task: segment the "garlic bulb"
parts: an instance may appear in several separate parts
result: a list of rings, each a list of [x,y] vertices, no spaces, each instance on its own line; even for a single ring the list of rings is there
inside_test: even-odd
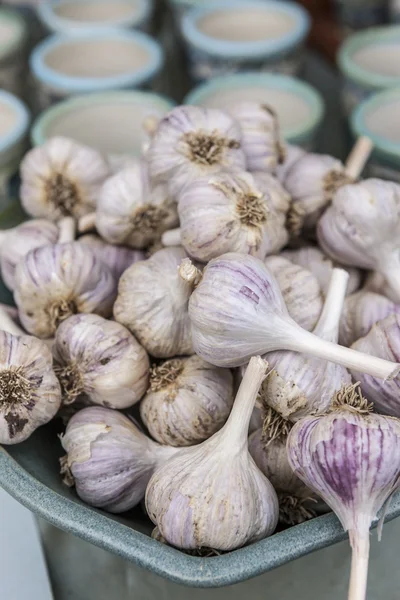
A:
[[[232,367],[246,364],[253,355],[285,349],[303,353],[337,363],[349,368],[355,368],[384,379],[396,376],[400,369],[400,365],[356,352],[320,338],[297,325],[289,316],[277,283],[261,260],[245,254],[228,253],[210,262],[205,269],[201,281],[191,295],[189,305],[189,314],[192,327],[191,333],[195,352],[206,361],[218,366]]]
[[[295,352],[278,351],[270,353],[266,357],[272,370],[264,382],[262,388],[265,403],[270,406],[285,419],[294,422],[310,414],[317,414],[325,411],[329,406],[334,393],[352,381],[346,369],[339,364],[327,361],[321,358]],[[332,275],[331,282],[322,312],[317,324],[313,331],[314,335],[321,339],[331,342],[338,343],[339,325],[348,277],[345,271],[335,269]]]
[[[178,106],[170,111],[160,122],[146,154],[151,178],[157,183],[167,183],[172,197],[176,197],[186,184],[190,183],[202,176],[211,176],[222,169],[239,168],[246,168],[246,159],[241,146],[241,133],[239,125],[227,114],[221,110],[194,106]]]
[[[128,267],[137,262],[145,259],[145,253],[139,250],[135,250],[124,246],[118,246],[106,243],[98,236],[91,234],[87,234],[79,238],[79,242],[91,248],[102,261],[104,263],[108,266],[116,281],[118,281],[122,274]]]
[[[15,274],[15,285],[14,298],[18,308],[20,320],[24,328],[31,333],[42,338],[51,337],[60,323],[75,313],[92,312],[107,317],[111,315],[116,292],[115,281],[110,271],[91,250],[78,242],[71,242],[66,244],[47,245],[30,251],[18,265]]]
[[[293,263],[298,265],[312,272],[317,279],[322,290],[325,294],[329,285],[330,279],[334,268],[340,268],[345,270],[349,273],[349,278],[346,293],[351,294],[360,288],[362,277],[361,273],[358,269],[344,266],[335,262],[325,254],[317,247],[313,246],[306,246],[295,250],[285,250],[281,252],[280,256],[288,259]]]
[[[396,304],[384,296],[364,290],[361,290],[348,296],[345,301],[340,324],[339,338],[342,345],[349,346],[358,339],[365,336],[377,322],[394,313],[400,313],[400,305]]]
[[[99,152],[69,139],[61,137],[52,137],[41,146],[34,148],[28,152],[22,162],[20,171],[21,179],[21,201],[24,208],[29,214],[35,217],[44,217],[53,221],[65,216],[71,216],[78,218],[92,210],[95,206],[100,187],[109,175],[109,167],[106,161]]]
[[[400,314],[392,314],[375,324],[366,336],[356,341],[352,346],[354,349],[390,360],[396,360],[396,357],[400,357]],[[356,369],[351,369],[353,379],[360,382],[363,393],[373,402],[375,407],[378,412],[399,417],[400,413],[399,378],[383,382],[372,376],[367,376]]]
[[[278,180],[284,185],[284,182],[289,171],[300,158],[306,155],[306,151],[302,148],[295,145],[287,144],[285,147],[285,156],[283,162],[277,165],[275,174]]]
[[[230,114],[240,126],[241,132],[241,147],[246,157],[247,169],[252,172],[255,171],[274,173],[278,164],[282,163],[285,157],[285,148],[283,140],[281,139],[278,119],[275,111],[270,106],[250,101],[244,101],[229,106],[227,110]]]
[[[71,404],[82,394],[87,395],[91,402],[111,408],[122,409],[129,407],[140,400],[148,386],[150,364],[147,353],[126,328],[116,322],[107,320],[95,314],[79,314],[70,317],[61,323],[56,332],[53,353],[56,363],[55,370],[61,385],[64,404]]]
[[[268,254],[279,251],[286,243],[288,236],[285,226],[286,214],[289,207],[290,198],[276,179],[266,173],[256,173],[252,175],[244,171],[223,172],[207,177],[200,178],[185,187],[179,198],[178,208],[181,227],[181,243],[189,255],[203,263],[228,251],[248,253],[263,258]]]
[[[383,275],[396,293],[396,301],[400,301],[400,258],[399,249],[400,221],[400,185],[387,181],[376,179],[369,179],[357,184],[345,186],[336,193],[331,206],[327,210],[318,224],[318,240],[323,250],[336,260],[346,264],[362,268],[375,270]]]
[[[259,357],[254,357],[250,362],[235,400],[229,419],[222,429],[203,443],[191,448],[182,449],[153,474],[146,491],[146,508],[150,518],[158,528],[161,535],[171,545],[185,549],[208,548],[224,551],[232,550],[270,535],[276,527],[278,516],[278,501],[273,487],[256,466],[248,451],[247,442],[248,425],[256,397],[268,364]]]
[[[61,394],[59,384],[52,368],[52,358],[51,353],[44,343],[34,337],[14,335],[5,331],[0,331],[0,444],[15,444],[26,440],[38,427],[47,423],[55,416],[61,404]]]
[[[151,187],[148,176],[147,167],[143,161],[133,166],[126,168],[109,178],[101,189],[98,199],[95,218],[96,229],[102,238],[111,244],[122,244],[133,248],[142,249],[160,238],[162,232],[176,226],[178,222],[176,203],[169,197],[166,187],[162,185]],[[90,221],[93,216],[89,215],[80,221],[80,231],[86,230],[85,223]]]
[[[233,401],[233,380],[231,371],[212,366],[196,356],[186,358],[177,358],[166,361],[152,368],[150,379],[150,388],[140,405],[140,412],[142,420],[152,437],[160,443],[175,446],[186,446],[198,443],[208,438],[222,427],[229,415]]]
[[[331,413],[324,416],[310,416],[298,422],[293,428],[288,437],[288,454],[289,462],[296,475],[328,504],[338,517],[349,536],[353,552],[349,596],[349,600],[365,600],[369,547],[369,529],[378,512],[386,501],[399,486],[400,470],[400,420],[370,413],[368,402],[361,395],[356,386],[351,386],[337,395]]]
[[[294,264],[289,260],[281,256],[271,256],[266,258],[264,262],[275,278],[278,284],[287,308],[289,314],[295,322],[308,331],[312,330],[315,326],[321,313],[323,305],[323,299],[321,289],[317,279],[311,271]]]
[[[115,513],[125,512],[138,504],[144,496],[147,484],[154,470],[170,458],[178,449],[166,446],[161,446],[144,435],[132,420],[116,411],[101,407],[89,407],[80,411],[70,419],[65,433],[61,439],[62,446],[67,453],[66,465],[70,472],[78,494],[81,499],[91,505]]]
[[[125,271],[120,280],[117,299],[114,306],[114,318],[128,328],[151,355],[162,358],[193,354],[188,306],[189,298],[193,288],[193,284],[185,281],[180,277],[178,270],[181,262],[186,256],[184,249],[172,247],[160,250],[154,254],[147,260],[138,262]]]
[[[382,295],[386,297],[395,303],[398,302],[398,296],[396,292],[390,285],[383,275],[377,272],[371,271],[368,275],[363,286],[364,290],[373,292]]]

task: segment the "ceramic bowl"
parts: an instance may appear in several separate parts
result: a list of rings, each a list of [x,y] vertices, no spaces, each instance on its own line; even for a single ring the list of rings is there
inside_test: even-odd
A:
[[[30,50],[44,37],[44,30],[37,15],[37,7],[42,0],[2,0],[1,4],[11,8],[16,13],[18,13],[25,22],[27,26],[28,34],[28,43]]]
[[[334,0],[334,4],[339,22],[345,30],[356,30],[387,23],[389,14],[389,0]]]
[[[6,91],[0,89],[0,211],[7,199],[9,192],[9,186],[11,178],[18,170],[21,158],[26,148],[30,116],[27,109],[20,99]]]
[[[274,71],[293,74],[299,71],[303,59],[302,47],[309,28],[309,14],[298,4],[276,0],[249,0],[245,2],[238,0],[221,0],[191,10],[184,15],[181,26],[188,57],[190,73],[194,81],[202,81],[224,74],[248,70]]]
[[[276,74],[250,73],[242,73],[220,77],[198,86],[187,95],[184,101],[185,103],[223,109],[227,108],[232,103],[245,100],[253,100],[258,102],[270,104],[276,111],[280,120],[283,135],[288,142],[302,146],[309,150],[314,148],[318,130],[324,116],[324,103],[319,93],[311,86],[293,77]]]
[[[400,85],[400,26],[389,26],[368,29],[350,36],[340,49],[338,56],[338,63],[344,80],[343,87],[342,100],[345,112],[349,115],[356,106],[373,92]]]
[[[159,73],[163,63],[163,53],[160,45],[147,34],[137,31],[115,30],[76,36],[67,36],[60,34],[54,34],[37,46],[30,57],[30,65],[36,84],[36,96],[37,108],[43,109],[64,98],[84,93],[148,87]]]
[[[161,119],[173,106],[173,102],[166,98],[150,92],[134,91],[117,91],[112,92],[84,95],[66,100],[48,109],[37,118],[31,130],[31,140],[33,145],[40,145],[53,136],[59,135],[71,138],[95,148],[108,155],[114,164],[118,165],[131,157],[140,156],[143,146],[148,141],[148,137],[142,123],[147,119]]]
[[[16,12],[0,6],[0,88],[21,96],[24,94],[24,74],[25,60],[27,48],[27,27],[22,17]]]
[[[38,13],[42,23],[48,31],[69,34],[81,33],[85,34],[113,27],[122,28],[148,30],[152,14],[152,0],[43,0],[38,7]]]

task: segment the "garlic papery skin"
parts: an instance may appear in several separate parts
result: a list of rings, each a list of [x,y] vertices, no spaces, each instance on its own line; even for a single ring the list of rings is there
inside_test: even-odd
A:
[[[70,419],[65,433],[61,439],[62,446],[67,453],[67,465],[73,478],[78,495],[84,501],[93,506],[115,513],[125,512],[138,504],[144,496],[147,484],[154,470],[179,450],[168,446],[161,446],[142,433],[132,420],[116,411],[101,407],[89,407],[80,411]]]
[[[88,248],[78,242],[49,245],[32,250],[19,262],[15,274],[15,283],[14,298],[18,308],[20,320],[25,329],[40,338],[47,338],[53,336],[59,324],[71,315],[78,313],[95,313],[108,318],[112,313],[112,309],[116,294],[116,283],[108,267]]]
[[[106,243],[99,237],[93,234],[87,234],[79,238],[79,242],[92,249],[101,260],[108,266],[116,281],[118,281],[122,274],[128,267],[137,262],[146,258],[145,253],[139,250],[135,250],[125,246],[119,246]]]
[[[58,242],[59,231],[57,225],[45,219],[33,219],[7,231],[1,232],[0,239],[0,254],[1,276],[4,283],[12,291],[15,286],[15,269],[20,260],[32,249],[49,244],[54,244]]]
[[[281,256],[270,256],[265,259],[265,264],[272,273],[278,284],[290,316],[302,327],[308,331],[312,330],[315,326],[321,313],[323,305],[323,298],[321,289],[317,279],[312,272],[293,263],[289,260]]]
[[[154,473],[146,489],[146,508],[149,516],[169,544],[182,549],[195,549],[205,547],[222,551],[229,551],[266,537],[274,531],[278,518],[278,501],[273,487],[257,467],[249,453],[247,438],[249,422],[259,387],[265,375],[268,364],[259,357],[253,357],[250,362],[236,397],[229,419],[221,430],[204,442],[194,447],[183,449]]]
[[[104,240],[111,244],[125,245],[137,249],[141,249],[158,240],[164,231],[174,227],[178,224],[178,218],[176,204],[169,195],[166,186],[162,185],[151,187],[146,166],[142,161],[117,173],[106,181],[99,194],[96,210],[96,217],[95,222],[97,231]]]
[[[26,154],[21,164],[20,172],[21,180],[21,201],[24,208],[29,214],[35,217],[44,217],[50,220],[55,221],[64,216],[72,216],[77,219],[91,211],[95,207],[98,194],[101,186],[110,173],[109,165],[104,157],[97,151],[64,137],[53,137],[40,146],[32,149]]]
[[[0,331],[0,444],[15,444],[25,440],[40,426],[50,421],[56,414],[61,404],[61,393],[59,384],[52,367],[52,356],[50,351],[42,341],[30,336],[17,336],[5,331]]]
[[[369,354],[373,354],[389,360],[395,360],[400,357],[400,314],[392,314],[374,325],[366,336],[361,338],[352,344],[352,348]],[[374,404],[377,411],[384,414],[400,417],[400,400],[399,389],[400,385],[399,378],[383,382],[375,377],[365,375],[356,369],[352,369],[351,373],[355,381],[359,381],[363,392]]]
[[[193,354],[190,319],[188,313],[188,303],[193,287],[193,282],[184,281],[180,276],[178,269],[186,254],[182,248],[173,247],[163,249],[155,253],[147,260],[138,262],[125,271],[119,282],[118,296],[114,306],[114,318],[129,329],[149,353],[154,357],[165,358]]]
[[[196,444],[207,439],[223,426],[229,415],[233,402],[233,378],[230,370],[212,366],[196,356],[185,358],[176,358],[168,360],[152,368],[150,379],[150,388],[140,404],[140,412],[142,420],[152,437],[160,443],[175,446],[187,446]]]
[[[306,151],[302,148],[295,145],[287,144],[285,147],[285,156],[283,162],[277,165],[275,172],[277,179],[284,185],[285,180],[287,175],[289,171],[300,158],[306,155]]]
[[[362,274],[358,269],[344,266],[335,262],[317,247],[313,246],[306,246],[295,250],[285,250],[281,252],[280,256],[289,259],[291,262],[311,271],[316,277],[323,292],[326,293],[329,285],[333,269],[338,268],[348,271],[349,277],[346,294],[351,294],[360,288],[362,280]]]
[[[355,386],[351,386],[336,396],[332,411],[324,416],[309,416],[295,424],[288,437],[287,445],[289,462],[296,475],[311,489],[322,498],[337,515],[344,528],[348,532],[353,552],[349,596],[349,600],[365,600],[369,547],[369,529],[378,512],[386,501],[398,487],[400,474],[400,424],[399,420],[369,412],[368,402],[363,398]]]
[[[189,255],[200,262],[206,263],[211,259],[231,251],[246,253],[262,258],[269,254],[279,251],[288,241],[288,235],[285,225],[286,215],[290,201],[289,196],[275,178],[265,173],[249,173],[237,170],[233,172],[222,172],[209,177],[200,178],[188,185],[179,196],[178,209],[181,227],[180,232],[181,243]]]
[[[61,323],[56,332],[53,353],[55,361],[55,370],[61,385],[64,404],[70,404],[83,394],[93,403],[116,409],[123,409],[131,406],[140,400],[148,386],[150,366],[148,355],[144,349],[123,325],[94,314],[79,314],[70,317]]]
[[[227,110],[230,114],[240,126],[241,132],[241,147],[246,157],[247,168],[250,172],[259,171],[266,172],[274,174],[278,165],[282,163],[285,157],[285,148],[283,140],[281,139],[278,119],[276,113],[272,107],[257,102],[247,101],[237,103],[229,106]]]
[[[152,180],[159,183],[167,183],[172,197],[176,197],[186,185],[203,176],[211,176],[223,169],[239,168],[244,169],[246,165],[246,159],[241,146],[241,133],[239,125],[226,113],[221,110],[194,106],[178,106],[168,113],[160,122],[157,130],[154,135],[146,155]]]
[[[363,289],[347,297],[345,301],[340,323],[339,340],[342,345],[349,346],[359,339],[367,335],[373,326],[390,315],[396,313],[400,313],[400,305],[396,304],[384,296]]]
[[[399,246],[400,224],[400,185],[387,181],[376,179],[368,179],[357,184],[345,186],[336,193],[332,203],[320,220],[318,226],[318,240],[323,250],[336,260],[342,263],[362,268],[375,270],[384,276],[397,295],[396,300],[400,302],[400,259]]]
[[[232,367],[239,366],[247,363],[251,356],[284,349],[299,352],[334,362],[349,368],[356,368],[384,379],[397,376],[400,365],[362,354],[320,338],[297,325],[289,316],[277,283],[263,262],[256,258],[245,254],[229,253],[211,261],[204,270],[202,279],[191,295],[189,305],[189,314],[192,327],[192,339],[195,352],[205,360],[217,366]]]

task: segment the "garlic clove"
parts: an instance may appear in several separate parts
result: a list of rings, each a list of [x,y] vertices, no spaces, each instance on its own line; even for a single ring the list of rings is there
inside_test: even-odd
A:
[[[114,306],[114,318],[129,329],[143,346],[152,356],[163,358],[193,354],[190,323],[188,312],[188,301],[193,288],[193,283],[185,281],[180,277],[178,270],[181,262],[187,255],[182,248],[166,248],[155,253],[147,260],[138,262],[125,271],[120,280],[117,299]]]
[[[276,527],[278,515],[278,501],[272,485],[259,470],[248,452],[247,441],[248,426],[260,383],[264,377],[267,364],[258,357],[251,359],[235,400],[229,419],[221,430],[203,443],[191,448],[182,449],[153,474],[146,491],[146,509],[153,523],[158,526],[161,536],[170,544],[182,549],[210,548],[214,550],[229,551],[258,540],[271,534]]]
[[[150,176],[154,182],[167,183],[172,197],[176,197],[186,185],[203,176],[211,176],[223,169],[240,168],[245,168],[246,164],[245,156],[241,146],[241,134],[239,126],[231,117],[221,110],[194,106],[178,106],[169,112],[160,122],[157,130],[154,135],[146,155],[148,161]]]
[[[87,395],[91,402],[111,408],[122,409],[129,407],[139,401],[147,389],[150,365],[147,353],[126,328],[116,322],[107,320],[95,314],[79,314],[70,317],[61,323],[56,332],[53,352],[56,364],[55,371],[61,384],[64,405],[73,402],[82,394]]]
[[[125,512],[138,504],[144,496],[147,484],[156,467],[167,461],[178,450],[174,447],[161,446],[144,435],[132,420],[116,411],[101,407],[89,407],[80,411],[70,419],[65,433],[61,438],[62,445],[67,454],[66,462],[74,481],[77,493],[82,500],[93,506],[115,513]]]
[[[286,144],[285,149],[285,157],[282,163],[278,164],[276,168],[276,176],[283,186],[287,175],[290,170],[298,160],[302,157],[306,155],[306,151],[302,148],[296,145]]]
[[[72,216],[78,218],[92,210],[95,206],[100,187],[110,172],[108,163],[99,152],[67,138],[61,137],[53,137],[40,146],[32,149],[26,154],[21,164],[21,201],[24,208],[29,214],[35,217],[44,217],[54,221],[64,216]]]
[[[118,246],[106,243],[98,236],[91,234],[87,234],[79,238],[79,242],[91,248],[101,259],[108,267],[113,275],[116,281],[118,281],[123,273],[128,267],[137,262],[145,259],[145,253],[139,250],[135,250],[125,246]]]
[[[160,443],[175,446],[187,446],[201,442],[208,438],[222,427],[229,415],[233,401],[233,380],[231,371],[212,366],[196,356],[186,358],[177,358],[166,361],[152,368],[150,379],[150,388],[140,404],[140,412],[142,420],[152,437]]]
[[[252,175],[244,171],[237,170],[233,172],[223,172],[210,176],[197,179],[186,187],[178,198],[178,209],[181,227],[180,232],[181,243],[189,255],[202,263],[230,251],[241,252],[264,258],[266,254],[276,252],[286,244],[288,236],[285,226],[286,213],[289,207],[289,197],[277,180],[268,174],[255,173]]]
[[[20,320],[25,329],[38,337],[46,338],[52,336],[61,322],[75,313],[95,313],[107,317],[111,315],[116,292],[115,281],[109,269],[94,254],[90,249],[77,242],[63,244],[47,245],[30,251],[18,265],[16,270],[14,298],[18,308]]]
[[[323,299],[321,289],[317,279],[312,272],[293,263],[289,260],[281,256],[270,256],[265,259],[265,264],[272,273],[278,284],[288,311],[293,320],[305,329],[309,331],[314,328],[322,311],[323,303]]]
[[[16,444],[25,440],[39,427],[50,421],[56,414],[61,404],[61,394],[59,384],[52,368],[52,358],[51,353],[44,343],[31,336],[17,336],[5,331],[0,331],[0,444]]]

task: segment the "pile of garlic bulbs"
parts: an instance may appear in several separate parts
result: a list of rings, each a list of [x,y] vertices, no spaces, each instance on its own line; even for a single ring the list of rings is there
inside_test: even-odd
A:
[[[271,535],[277,526],[295,525],[333,508],[350,534],[358,580],[352,579],[354,597],[361,599],[369,528],[378,510],[397,487],[400,471],[400,403],[399,399],[400,344],[400,185],[375,179],[359,180],[354,158],[345,165],[333,158],[286,147],[280,138],[277,117],[269,107],[247,101],[221,110],[187,106],[176,107],[162,119],[142,157],[115,173],[99,153],[65,138],[55,138],[28,152],[21,165],[21,203],[33,220],[0,234],[0,265],[4,283],[13,291],[18,314],[0,308],[0,443],[20,443],[40,426],[59,415],[67,426],[61,442],[66,453],[61,462],[62,477],[88,504],[116,513],[130,510],[144,499],[157,538],[185,551],[229,551]]]

